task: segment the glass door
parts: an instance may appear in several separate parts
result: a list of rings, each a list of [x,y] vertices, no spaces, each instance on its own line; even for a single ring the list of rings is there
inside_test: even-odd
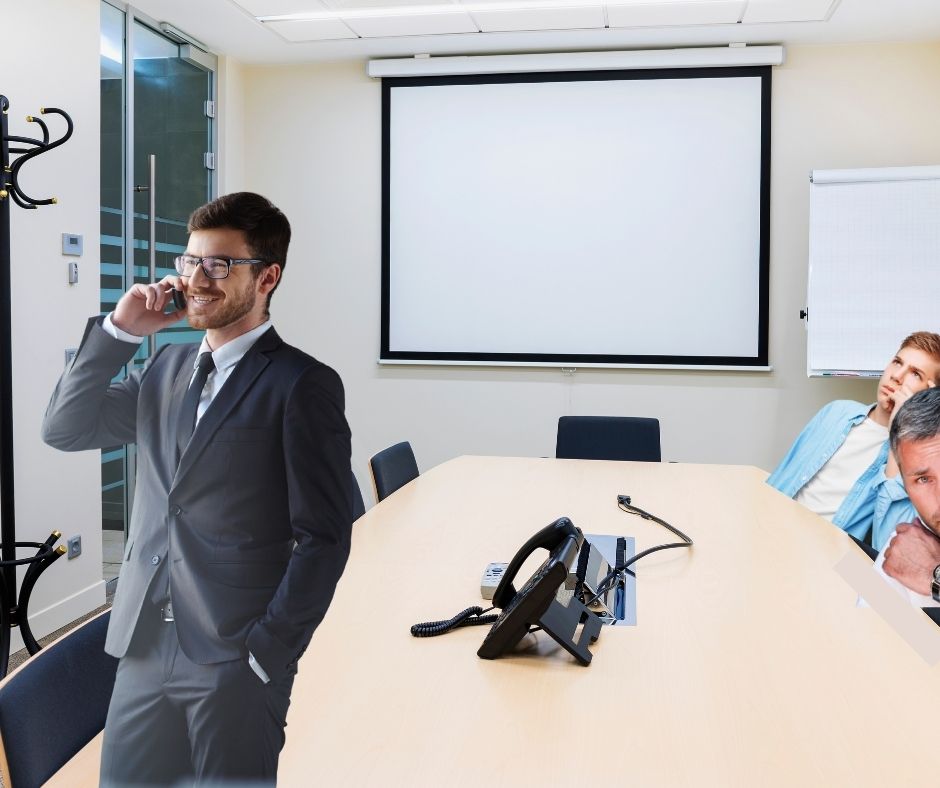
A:
[[[173,258],[185,250],[188,214],[214,196],[214,57],[185,42],[173,40],[158,31],[158,24],[129,8],[122,10],[103,2],[102,9],[102,188],[101,311],[107,314],[130,285],[155,281],[175,272]],[[106,540],[105,561],[109,564],[108,531],[120,533],[122,544],[132,508],[136,463],[134,446],[116,446],[102,450],[102,482],[103,524]],[[163,344],[198,341],[202,336],[182,321],[144,342],[125,372],[138,368]],[[117,567],[105,567],[106,576]]]

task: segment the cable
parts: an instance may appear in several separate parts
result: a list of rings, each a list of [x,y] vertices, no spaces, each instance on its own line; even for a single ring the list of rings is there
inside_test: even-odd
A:
[[[413,637],[431,637],[441,635],[460,627],[492,624],[499,618],[499,614],[482,615],[495,607],[484,609],[479,606],[473,606],[467,608],[448,620],[418,623],[409,628]],[[474,615],[478,618],[470,618]]]
[[[658,517],[638,507],[632,505],[630,495],[618,495],[618,508],[627,513],[633,514],[660,524],[682,539],[682,542],[668,543],[649,548],[635,555],[612,569],[599,583],[594,597],[590,601],[585,603],[589,605],[601,597],[615,578],[624,574],[629,567],[641,558],[659,551],[681,547],[691,547],[694,543],[691,538],[675,527]]]

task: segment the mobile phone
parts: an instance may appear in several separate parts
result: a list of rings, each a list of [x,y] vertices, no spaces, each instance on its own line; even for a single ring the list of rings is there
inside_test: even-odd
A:
[[[180,290],[173,288],[172,293],[173,304],[177,310],[186,310],[186,301],[184,293]]]

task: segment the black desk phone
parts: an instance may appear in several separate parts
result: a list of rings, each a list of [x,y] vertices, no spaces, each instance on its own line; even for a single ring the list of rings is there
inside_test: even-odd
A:
[[[584,665],[588,665],[593,657],[587,646],[596,641],[601,630],[601,622],[580,600],[573,598],[564,605],[556,599],[557,590],[564,584],[584,542],[584,535],[568,518],[563,517],[540,530],[523,545],[510,562],[493,596],[493,605],[502,610],[477,653],[481,658],[492,659],[510,651],[534,626],[543,630]],[[549,550],[549,556],[517,593],[513,583],[523,563],[538,548]],[[575,640],[577,627],[583,624],[581,635]]]
[[[539,531],[523,545],[506,568],[493,595],[493,606],[503,611],[497,615],[482,615],[489,611],[478,606],[468,607],[449,620],[420,623],[410,627],[414,637],[434,637],[460,627],[493,624],[477,653],[481,658],[494,659],[512,650],[526,634],[543,630],[583,665],[589,665],[593,656],[587,647],[598,639],[602,624],[601,617],[587,605],[597,605],[612,616],[609,604],[599,602],[622,582],[623,574],[639,559],[662,550],[693,547],[692,539],[664,520],[632,504],[630,495],[617,495],[617,506],[623,511],[657,523],[678,536],[682,541],[653,546],[627,558],[618,543],[616,566],[612,568],[596,556],[594,548],[582,550],[585,540],[582,532],[566,517],[560,518]],[[517,593],[513,583],[525,560],[538,548],[549,550],[549,556]],[[569,578],[571,567],[580,554],[574,591],[561,588]]]

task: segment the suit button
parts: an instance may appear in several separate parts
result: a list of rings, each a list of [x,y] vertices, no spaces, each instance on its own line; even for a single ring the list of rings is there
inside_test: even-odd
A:
[[[171,514],[175,516],[179,516],[182,512],[181,506],[175,505],[171,508]]]
[[[151,561],[152,565],[157,566],[160,562],[160,558],[158,555],[154,555],[153,557],[152,555]]]

